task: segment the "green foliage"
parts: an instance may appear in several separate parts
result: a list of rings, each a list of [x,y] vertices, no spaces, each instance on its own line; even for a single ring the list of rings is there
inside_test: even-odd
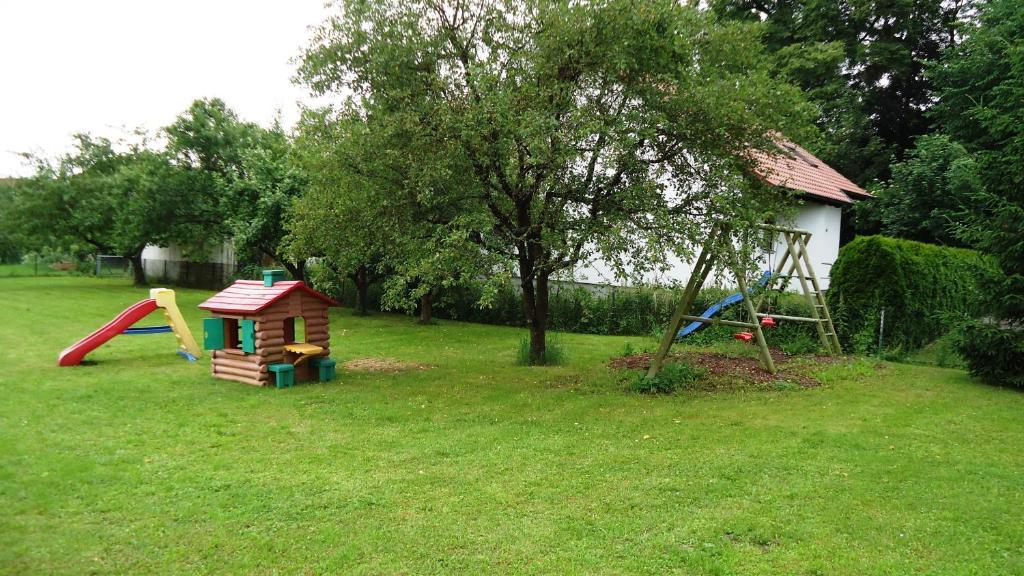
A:
[[[972,17],[974,0],[953,2],[902,0],[868,0],[853,2],[806,0],[712,0],[712,11],[726,18],[758,22],[764,27],[764,41],[775,58],[775,72],[800,86],[821,111],[817,121],[823,138],[813,150],[826,162],[862,185],[887,175],[892,158],[901,159],[904,151],[912,146],[913,138],[928,131],[927,111],[933,103],[933,83],[926,73],[929,64],[938,60],[944,49],[956,43],[959,28]]]
[[[982,181],[976,161],[961,145],[942,134],[919,137],[903,162],[893,164],[891,181],[874,189],[875,199],[858,203],[855,207],[861,228],[877,228],[885,235],[938,244],[963,246],[963,240],[957,236],[959,215],[968,208],[982,188]]]
[[[964,359],[971,374],[977,376],[990,383],[1024,388],[1024,339],[1021,325],[1002,325],[989,319],[983,319],[964,323],[957,333],[957,349]]]
[[[39,159],[36,175],[19,186],[20,195],[15,207],[22,230],[43,245],[66,246],[74,243],[91,245],[95,251],[122,256],[132,261],[136,284],[145,282],[141,264],[141,253],[146,244],[165,244],[191,237],[196,224],[194,208],[205,204],[201,182],[204,176],[184,169],[173,162],[169,155],[151,147],[148,140],[130,143],[79,134],[73,151],[59,158],[55,164]]]
[[[0,212],[0,264],[18,262],[22,256],[33,248],[32,241],[22,232],[23,228],[18,221],[20,214],[15,208],[19,199],[18,187],[21,183],[20,179],[6,178],[0,178],[0,206],[5,207]]]
[[[960,217],[959,237],[969,245],[994,256],[1005,277],[991,285],[985,319],[964,326],[958,339],[960,352],[972,372],[989,381],[1020,385],[1021,352],[1024,348],[1024,330],[1018,329],[1024,322],[1024,142],[1024,4],[1016,0],[991,0],[983,5],[979,24],[961,45],[948,51],[932,73],[940,97],[934,115],[938,126],[972,155],[982,176],[983,188],[974,192]]]
[[[432,188],[432,193],[458,198],[469,188],[465,213],[472,217],[446,238],[489,256],[503,281],[514,273],[521,281],[523,315],[530,326],[534,354],[543,354],[549,280],[598,253],[621,273],[640,274],[663,265],[674,255],[688,256],[705,237],[708,214],[738,226],[764,221],[765,214],[786,200],[782,193],[750,182],[750,147],[772,151],[779,131],[794,139],[807,138],[809,110],[796,88],[774,77],[754,26],[720,22],[697,8],[670,0],[553,3],[543,1],[479,3],[392,0],[373,2],[350,0],[337,4],[338,14],[320,29],[303,59],[299,75],[317,94],[342,94],[355,116],[377,129],[414,124],[413,137],[373,140],[385,144],[371,150],[379,158],[415,158],[418,162],[460,169],[455,174],[472,186]],[[355,234],[376,234],[372,227],[358,227]]]
[[[290,258],[285,241],[291,204],[308,186],[307,178],[294,159],[292,143],[278,123],[267,130],[254,123],[242,121],[221,99],[198,99],[168,127],[169,149],[179,164],[204,177],[200,183],[204,188],[206,203],[193,206],[194,218],[199,224],[190,236],[186,248],[202,250],[211,243],[231,237],[239,272],[244,275],[258,273],[268,259],[286,267],[293,278],[305,279],[305,259]]]
[[[884,342],[886,347],[908,351],[917,349],[948,331],[955,318],[984,312],[986,292],[999,275],[992,259],[970,250],[935,246],[912,241],[878,236],[860,237],[843,247],[831,271],[831,285],[828,295],[831,308],[837,311],[840,337],[845,347],[858,352],[870,351],[876,339],[881,310],[885,310]]]
[[[670,362],[665,364],[656,376],[650,377],[644,372],[637,374],[630,384],[630,389],[635,392],[649,394],[671,394],[686,389],[694,387],[708,377],[709,373],[705,368],[681,362]]]

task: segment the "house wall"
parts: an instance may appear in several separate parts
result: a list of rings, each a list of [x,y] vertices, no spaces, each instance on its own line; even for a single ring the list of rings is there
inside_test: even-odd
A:
[[[812,233],[811,239],[808,249],[814,270],[823,289],[828,287],[830,270],[838,254],[841,222],[841,208],[816,202],[807,201],[801,206],[793,218],[779,224],[788,227],[804,229]],[[598,285],[629,286],[633,284],[614,277],[613,268],[599,258],[574,269],[570,279],[579,283]],[[660,285],[681,285],[687,281],[692,271],[692,263],[676,258],[670,258],[670,269],[664,273],[652,273],[644,276],[642,283]],[[780,237],[773,255],[765,255],[762,261],[762,268],[767,269],[776,262],[775,255],[781,255],[785,249],[785,243]],[[734,281],[729,275],[708,278],[708,284],[729,288],[734,287]],[[794,282],[789,287],[794,290],[799,290],[799,284]]]
[[[808,249],[810,259],[815,272],[823,289],[827,289],[829,285],[830,270],[838,255],[841,225],[842,208],[818,203],[807,202],[786,226],[807,230],[812,233]],[[776,254],[782,254],[785,249],[785,242],[780,239],[776,247]],[[793,282],[792,289],[797,289],[800,284]]]
[[[147,278],[182,285],[209,288],[221,288],[230,281],[235,272],[235,255],[232,242],[227,241],[212,248],[207,256],[190,260],[186,258],[179,246],[173,244],[165,247],[150,245],[145,246],[142,254],[143,264]]]

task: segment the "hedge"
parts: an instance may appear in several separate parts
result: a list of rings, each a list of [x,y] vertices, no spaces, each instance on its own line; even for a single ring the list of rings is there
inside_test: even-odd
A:
[[[638,288],[587,287],[570,283],[556,283],[552,288],[549,301],[549,328],[555,331],[610,335],[645,336],[660,337],[682,293],[668,289]],[[480,296],[478,289],[471,287],[454,290],[442,295],[434,305],[434,317],[508,326],[525,326],[519,287],[509,283],[500,289],[490,308],[481,308],[476,304]],[[780,322],[778,327],[768,332],[769,343],[791,353],[811,352],[817,350],[818,342],[813,325],[808,323]],[[355,299],[355,288],[349,280],[333,277],[322,269],[312,268],[311,275],[314,286],[349,306]],[[809,316],[809,308],[801,294],[774,294],[770,296],[769,311],[782,315]],[[731,340],[736,329],[720,326],[706,328],[687,338],[686,342],[700,344]],[[694,304],[695,313],[699,313],[711,304],[736,291],[708,286],[700,292]],[[368,296],[368,307],[373,310],[380,310],[380,287],[372,284]],[[724,318],[739,319],[743,314],[743,306],[734,306],[723,314]]]
[[[877,344],[879,320],[883,310],[885,315],[883,344],[887,349],[906,352],[917,349],[950,331],[959,318],[982,315],[986,287],[997,282],[1000,274],[993,260],[975,251],[931,245],[914,241],[878,236],[858,237],[842,248],[831,270],[828,300],[838,322],[839,335],[845,347],[853,352],[870,352]]]

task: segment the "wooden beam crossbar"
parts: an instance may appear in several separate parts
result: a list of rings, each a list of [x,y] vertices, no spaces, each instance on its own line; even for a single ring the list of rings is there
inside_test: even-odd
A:
[[[749,323],[727,320],[716,318],[703,317],[699,316],[684,315],[680,318],[689,322],[700,322],[705,324],[718,325],[722,325],[754,329],[755,325],[754,323]]]

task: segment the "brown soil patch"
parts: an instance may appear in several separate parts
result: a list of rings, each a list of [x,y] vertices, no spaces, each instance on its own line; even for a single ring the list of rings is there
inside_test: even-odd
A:
[[[412,370],[425,370],[433,367],[432,366],[399,360],[385,357],[386,358],[363,358],[355,359],[345,362],[342,367],[349,370],[376,372],[394,373]]]
[[[762,385],[778,381],[789,381],[808,388],[819,386],[821,382],[789,365],[792,358],[777,348],[770,351],[778,373],[773,375],[761,367],[760,359],[728,356],[720,353],[704,352],[695,353],[691,352],[670,354],[668,361],[686,362],[707,369],[713,379],[736,379],[752,384]],[[652,353],[643,353],[611,359],[609,366],[616,369],[645,370],[650,367]]]

